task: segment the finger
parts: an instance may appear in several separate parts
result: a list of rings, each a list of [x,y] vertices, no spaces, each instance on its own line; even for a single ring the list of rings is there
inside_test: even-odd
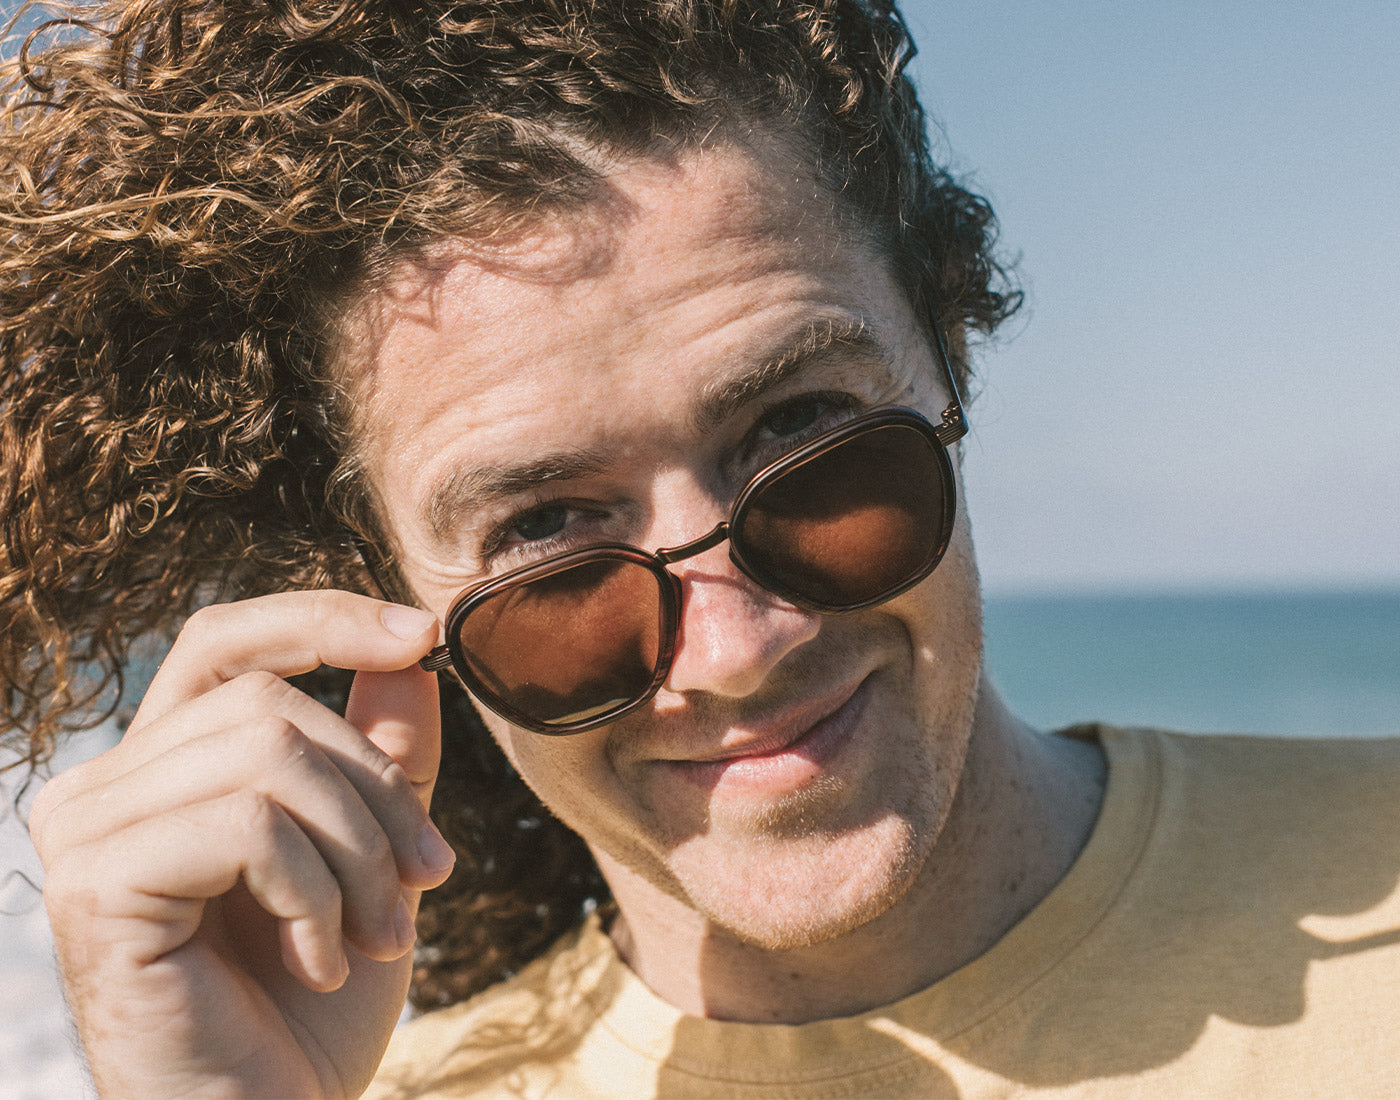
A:
[[[124,774],[49,818],[42,840],[45,850],[81,847],[107,833],[123,830],[146,818],[177,815],[188,808],[247,789],[271,800],[287,813],[311,841],[337,880],[343,899],[343,924],[346,936],[362,953],[379,960],[397,959],[408,946],[401,912],[403,884],[389,837],[339,768],[294,725],[274,716],[178,745],[162,756]],[[402,800],[416,820],[425,817],[402,782]],[[416,830],[407,834],[416,860],[419,837]]]
[[[389,672],[361,671],[356,674],[346,709],[346,720],[403,769],[425,809],[428,805],[440,763],[441,747],[441,720],[437,676],[415,665]]]
[[[142,968],[185,949],[200,928],[206,902],[228,893],[241,880],[262,909],[279,921],[284,966],[305,985],[318,991],[339,988],[349,970],[341,935],[341,897],[338,883],[308,837],[276,802],[255,792],[243,790],[158,818],[149,818],[80,847],[69,849],[46,866],[45,899],[61,948],[90,958],[120,944],[120,958]]]
[[[455,864],[456,854],[433,823],[426,818],[441,758],[441,715],[436,674],[412,666],[392,672],[361,671],[356,674],[347,706],[346,719],[363,732],[368,739],[400,766],[418,799],[426,819],[415,841],[416,855],[423,868],[436,878],[408,883],[421,889],[440,884]]]
[[[441,883],[453,863],[449,850],[427,818],[423,803],[427,795],[411,783],[404,769],[349,722],[269,672],[251,672],[225,683],[129,735],[112,751],[60,777],[62,790],[49,793],[35,820],[36,842],[48,832],[50,815],[57,819],[72,817],[100,829],[110,817],[109,808],[72,815],[52,814],[58,801],[81,797],[155,761],[162,761],[152,775],[153,793],[167,784],[177,799],[186,774],[199,774],[207,767],[199,755],[167,755],[186,742],[201,742],[215,771],[241,776],[245,771],[230,763],[251,753],[269,770],[276,767],[265,746],[233,740],[204,741],[203,730],[228,730],[235,722],[250,735],[257,732],[256,720],[238,722],[242,716],[270,715],[295,727],[339,769],[388,838],[402,883],[424,889]],[[439,743],[433,676],[412,667],[408,681],[395,689],[399,695],[428,679],[428,698],[412,701],[422,716],[403,720],[422,728],[426,747],[409,760],[427,778],[429,794]],[[266,728],[276,749],[278,726]],[[213,793],[202,787],[189,800]]]
[[[131,726],[137,730],[184,702],[248,672],[261,669],[283,677],[308,672],[324,664],[351,669],[391,670],[405,668],[427,653],[437,639],[437,620],[428,612],[342,591],[279,593],[235,603],[211,605],[199,610],[188,620],[152,682]]]

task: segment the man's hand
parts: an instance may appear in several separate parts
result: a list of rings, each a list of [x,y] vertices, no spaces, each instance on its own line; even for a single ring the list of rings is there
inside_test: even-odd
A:
[[[356,1096],[372,1077],[407,993],[418,892],[446,879],[453,856],[426,816],[441,749],[436,679],[414,665],[436,641],[436,622],[424,612],[342,592],[282,594],[203,610],[191,618],[158,673],[123,741],[112,750],[55,778],[39,793],[30,816],[33,838],[46,870],[45,897],[70,1000],[99,1091],[107,1098]],[[345,719],[295,690],[282,679],[324,664],[358,670]]]

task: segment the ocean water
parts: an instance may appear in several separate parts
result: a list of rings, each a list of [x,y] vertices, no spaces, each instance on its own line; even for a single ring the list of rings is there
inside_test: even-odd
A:
[[[990,597],[986,602],[987,665],[994,681],[1015,711],[1035,725],[1051,728],[1089,719],[1194,731],[1326,735],[1400,733],[1400,591]]]

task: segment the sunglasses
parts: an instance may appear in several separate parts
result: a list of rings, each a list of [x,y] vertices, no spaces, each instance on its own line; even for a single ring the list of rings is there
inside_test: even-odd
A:
[[[451,669],[477,699],[513,724],[544,734],[572,734],[610,722],[650,700],[666,680],[674,656],[682,603],[680,581],[667,566],[701,554],[728,539],[730,560],[752,582],[797,607],[831,615],[884,603],[928,576],[942,558],[951,537],[956,507],[954,472],[946,449],[968,430],[956,398],[945,408],[938,428],[911,408],[887,408],[859,416],[804,444],[756,474],[737,497],[727,520],[693,542],[649,552],[623,544],[596,545],[546,559],[469,587],[455,599],[445,623],[447,641],[419,662],[428,671]]]

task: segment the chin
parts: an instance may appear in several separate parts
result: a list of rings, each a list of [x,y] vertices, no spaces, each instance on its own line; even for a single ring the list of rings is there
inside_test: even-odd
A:
[[[913,887],[934,845],[936,829],[922,829],[902,815],[891,814],[854,832],[835,837],[821,834],[754,845],[752,841],[731,851],[713,842],[682,846],[672,854],[671,869],[684,894],[683,900],[718,932],[749,946],[768,951],[789,951],[828,943],[861,928],[898,904]]]

